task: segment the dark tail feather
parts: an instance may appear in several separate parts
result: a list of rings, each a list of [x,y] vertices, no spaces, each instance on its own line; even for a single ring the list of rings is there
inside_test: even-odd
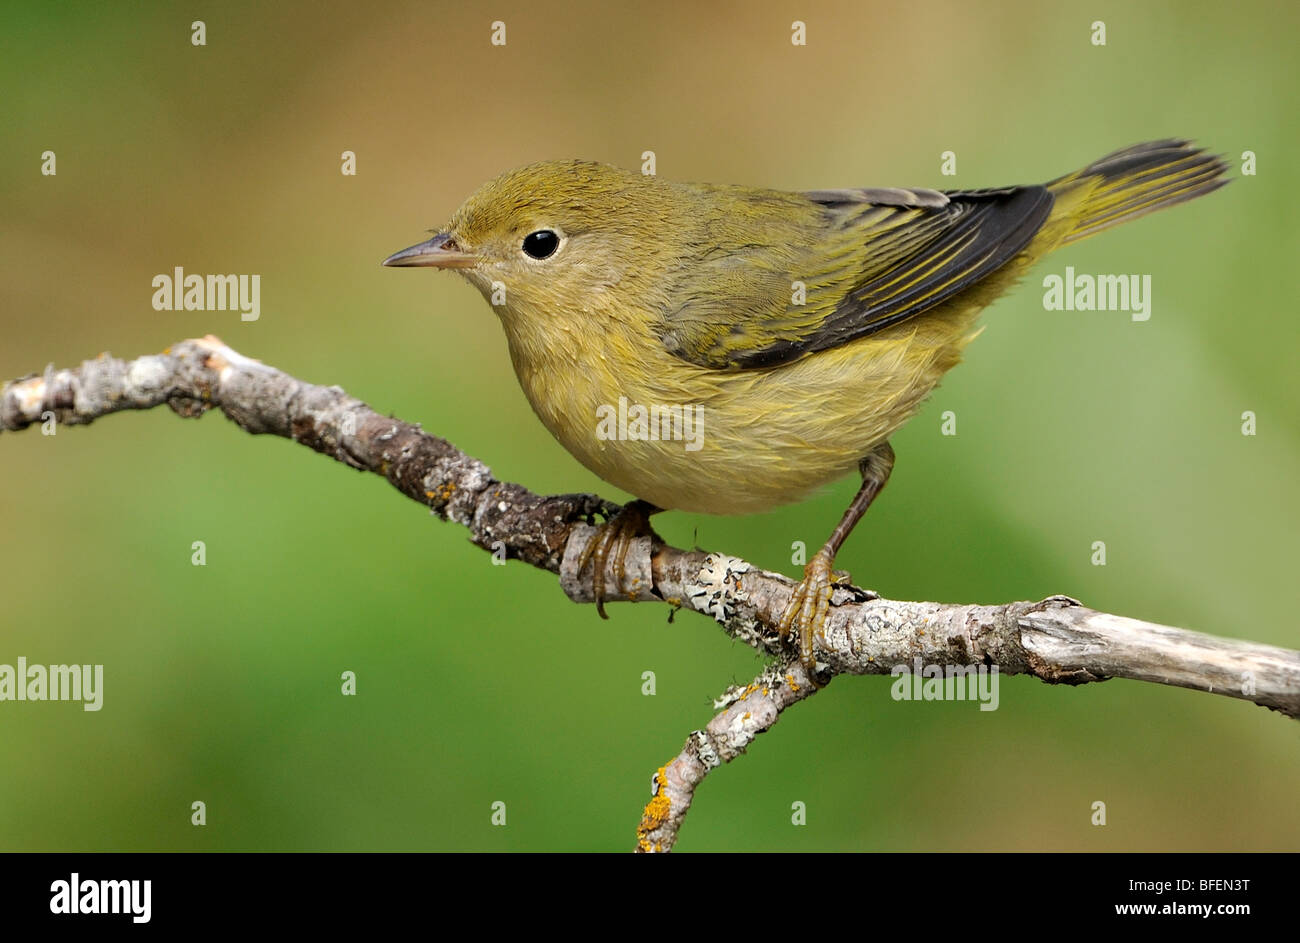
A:
[[[1170,139],[1135,145],[1103,157],[1082,170],[1050,182],[1048,186],[1074,222],[1062,241],[1069,243],[1158,209],[1186,201],[1215,190],[1227,183],[1227,166],[1221,158],[1210,154],[1186,141]]]

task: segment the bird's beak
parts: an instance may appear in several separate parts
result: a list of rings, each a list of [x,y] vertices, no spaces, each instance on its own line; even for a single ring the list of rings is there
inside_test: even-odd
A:
[[[478,264],[479,258],[473,254],[462,252],[451,233],[441,233],[427,241],[408,248],[394,254],[383,261],[383,266],[402,267],[427,266],[442,268],[469,268]]]

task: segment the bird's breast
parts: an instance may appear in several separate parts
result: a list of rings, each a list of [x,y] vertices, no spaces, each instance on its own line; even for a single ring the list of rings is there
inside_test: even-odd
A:
[[[661,508],[717,514],[749,514],[790,503],[855,470],[860,459],[912,416],[945,371],[957,362],[966,336],[958,330],[920,332],[894,329],[769,370],[717,371],[696,366],[669,355],[657,338],[619,326],[600,331],[568,329],[551,322],[545,332],[507,329],[512,359],[524,393],[541,421],[571,454],[602,479]]]

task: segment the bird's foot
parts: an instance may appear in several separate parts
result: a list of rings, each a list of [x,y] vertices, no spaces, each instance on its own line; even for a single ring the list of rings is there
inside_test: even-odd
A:
[[[833,557],[823,549],[818,552],[806,566],[804,579],[796,586],[785,609],[778,627],[779,636],[785,640],[797,631],[799,643],[799,659],[812,683],[819,688],[823,683],[817,675],[817,663],[813,653],[814,637],[823,631],[828,615],[834,585],[848,581],[848,573],[833,570]]]
[[[606,572],[608,561],[613,560],[616,592],[622,593],[625,574],[625,561],[628,550],[637,538],[647,536],[657,540],[658,536],[651,527],[649,517],[659,509],[647,502],[636,500],[626,505],[615,515],[600,525],[596,533],[583,550],[578,562],[578,572],[582,571],[590,561],[593,565],[592,584],[598,612],[601,618],[609,618],[604,609],[604,598],[606,590]]]

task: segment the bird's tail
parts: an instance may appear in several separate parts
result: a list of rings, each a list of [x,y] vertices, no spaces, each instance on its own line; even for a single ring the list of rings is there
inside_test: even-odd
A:
[[[1135,145],[1103,157],[1082,170],[1051,181],[1046,185],[1057,201],[1052,214],[1066,224],[1061,244],[1073,242],[1158,209],[1189,200],[1217,189],[1227,183],[1227,165],[1217,156],[1208,154],[1187,141],[1169,139]]]

